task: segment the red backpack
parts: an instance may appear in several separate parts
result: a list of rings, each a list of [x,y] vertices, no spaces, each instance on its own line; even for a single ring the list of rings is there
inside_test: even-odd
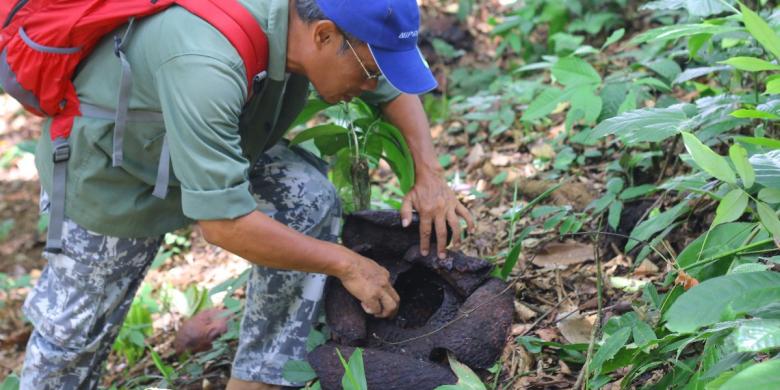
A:
[[[50,133],[53,144],[54,169],[47,250],[53,252],[61,251],[61,236],[64,213],[66,170],[70,149],[68,141],[74,118],[83,115],[82,109],[72,79],[79,63],[88,56],[104,36],[129,22],[128,31],[132,29],[133,21],[162,11],[173,5],[179,5],[218,29],[233,45],[243,60],[250,90],[253,78],[268,67],[268,44],[266,36],[253,16],[236,0],[16,0],[0,0],[0,23],[0,84],[4,91],[22,103],[29,112],[52,118]],[[114,148],[114,166],[120,166],[122,161],[121,142],[128,115],[128,102],[133,77],[123,50],[123,37],[115,37],[115,52],[122,67],[122,79],[119,91],[119,103],[115,113]],[[164,197],[167,188],[168,170],[167,149],[164,144],[155,195]]]

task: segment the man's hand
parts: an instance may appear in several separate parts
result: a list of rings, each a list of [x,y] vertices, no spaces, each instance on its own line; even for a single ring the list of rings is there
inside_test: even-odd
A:
[[[346,288],[348,292],[361,301],[363,309],[369,314],[382,318],[392,317],[396,314],[400,300],[399,296],[390,283],[390,275],[388,271],[372,260],[364,257],[356,259],[343,275],[339,275],[342,285]]]
[[[430,241],[434,227],[436,232],[437,250],[439,258],[446,258],[447,234],[448,224],[453,233],[452,244],[456,248],[460,243],[461,231],[460,218],[465,219],[469,231],[474,231],[474,221],[469,211],[459,201],[440,175],[432,174],[418,176],[414,187],[404,198],[401,210],[402,223],[405,228],[411,223],[413,210],[417,210],[420,218],[420,250],[423,255],[428,255],[430,248]]]

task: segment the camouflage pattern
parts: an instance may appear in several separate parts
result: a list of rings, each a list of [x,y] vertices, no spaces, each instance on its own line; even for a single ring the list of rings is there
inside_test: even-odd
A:
[[[155,256],[161,243],[161,237],[132,239],[111,237],[89,231],[66,219],[63,234],[63,254],[44,254],[49,262],[24,304],[24,312],[35,327],[28,343],[20,389],[95,389],[98,385],[103,365],[122,324],[136,292]],[[242,320],[239,347],[234,363],[233,376],[242,380],[284,385],[291,385],[282,378],[282,367],[288,359],[303,359],[306,353],[305,345],[312,323],[318,316],[325,276],[292,271],[274,270],[254,265],[248,284],[245,312]],[[250,179],[259,210],[287,225],[313,237],[335,242],[340,226],[340,210],[337,194],[325,175],[326,168],[321,160],[300,149],[280,145],[269,149],[250,173]],[[45,192],[41,197],[41,211],[48,211],[48,201]]]
[[[303,360],[306,355],[306,341],[313,322],[318,318],[326,275],[271,269],[254,265],[248,284],[246,306],[242,320],[238,349],[233,365],[232,376],[240,380],[283,385],[297,385],[284,380],[281,374],[284,364],[290,360]],[[321,161],[302,149],[275,147],[261,158],[250,179],[259,210],[281,222],[305,234],[320,239],[335,242],[339,234],[341,211],[336,190],[328,180]]]
[[[63,254],[44,253],[48,263],[36,285],[27,298],[22,310],[35,327],[28,344],[21,381],[21,389],[96,389],[99,381],[102,366],[123,322],[135,294],[161,243],[161,238],[128,239],[105,236],[87,230],[66,219],[63,230]]]

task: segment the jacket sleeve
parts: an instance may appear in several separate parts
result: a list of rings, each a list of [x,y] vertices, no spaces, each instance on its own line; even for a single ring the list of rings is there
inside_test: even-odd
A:
[[[256,203],[250,192],[248,179],[249,163],[242,152],[238,127],[240,112],[246,98],[246,84],[240,64],[230,64],[205,54],[188,54],[174,57],[164,62],[157,70],[155,76],[163,114],[173,170],[181,185],[183,214],[195,220],[233,219],[248,214],[256,208]]]

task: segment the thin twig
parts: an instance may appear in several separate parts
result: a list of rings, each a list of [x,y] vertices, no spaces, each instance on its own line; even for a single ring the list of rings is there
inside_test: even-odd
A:
[[[587,388],[589,372],[589,366],[593,355],[593,351],[595,347],[595,342],[598,337],[603,315],[603,295],[602,272],[602,268],[599,250],[601,233],[601,227],[603,223],[603,215],[599,220],[599,225],[594,244],[594,255],[596,264],[597,278],[597,317],[591,331],[590,340],[586,356],[586,360],[580,372],[573,388],[578,389],[582,387],[583,389]]]

